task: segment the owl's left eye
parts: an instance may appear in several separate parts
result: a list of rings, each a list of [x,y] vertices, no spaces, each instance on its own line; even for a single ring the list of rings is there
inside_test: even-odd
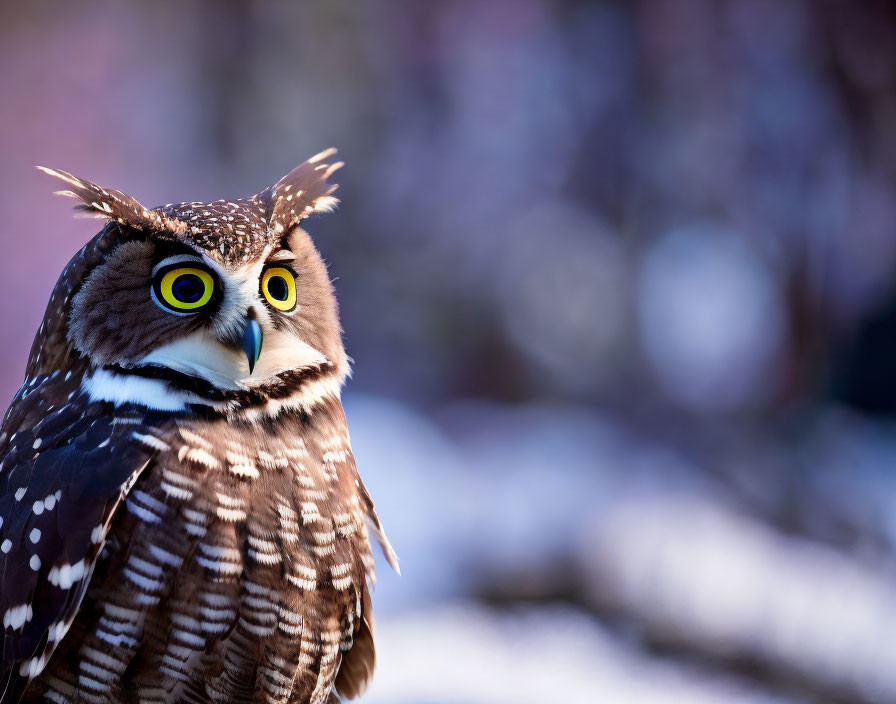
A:
[[[176,312],[185,313],[197,312],[211,301],[215,288],[215,281],[212,275],[207,271],[198,267],[182,266],[173,266],[160,270],[154,278],[153,287],[157,300],[164,306]]]
[[[265,270],[261,279],[261,290],[269,305],[280,311],[289,312],[295,308],[297,299],[295,274],[287,268],[274,266]]]

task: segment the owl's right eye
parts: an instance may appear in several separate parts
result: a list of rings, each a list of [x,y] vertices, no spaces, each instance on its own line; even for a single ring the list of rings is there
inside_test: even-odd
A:
[[[162,269],[157,272],[153,281],[153,291],[158,302],[165,307],[177,313],[186,314],[197,312],[211,302],[215,289],[215,279],[207,270],[193,266],[173,265]]]

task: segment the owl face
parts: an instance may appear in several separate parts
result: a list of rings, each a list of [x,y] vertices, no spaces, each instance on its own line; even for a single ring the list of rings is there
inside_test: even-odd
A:
[[[124,373],[187,379],[219,394],[265,388],[283,382],[284,376],[305,370],[329,370],[341,381],[347,369],[334,293],[324,264],[309,235],[297,224],[312,212],[330,209],[335,202],[326,179],[339,165],[325,164],[320,155],[301,165],[270,188],[249,199],[208,203],[183,203],[149,210],[121,192],[104,189],[63,172],[51,172],[74,187],[65,194],[77,197],[85,208],[112,220],[96,238],[109,242],[101,258],[87,269],[71,290],[66,335],[74,350],[89,361],[92,368]]]
[[[280,241],[264,248],[256,259],[228,263],[211,251],[190,244],[151,238],[122,242],[88,276],[72,300],[69,337],[75,348],[98,366],[160,367],[200,378],[224,390],[262,384],[281,373],[331,362],[337,365],[344,363],[335,303],[326,268],[307,234],[297,227]]]

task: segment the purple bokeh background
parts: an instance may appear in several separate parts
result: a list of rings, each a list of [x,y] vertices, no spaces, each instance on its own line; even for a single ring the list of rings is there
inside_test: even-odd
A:
[[[325,146],[339,147],[340,210],[307,225],[335,277],[354,374],[345,396],[358,461],[405,567],[400,580],[383,568],[378,592],[381,667],[368,701],[415,704],[522,702],[889,702],[896,699],[896,520],[896,364],[896,11],[885,0],[652,0],[604,2],[525,0],[397,2],[62,2],[3,3],[0,27],[0,207],[5,255],[0,260],[0,397],[13,398],[50,290],[66,261],[99,228],[96,221],[71,219],[70,202],[50,195],[58,186],[32,166],[58,167],[126,192],[148,204],[252,195]]]

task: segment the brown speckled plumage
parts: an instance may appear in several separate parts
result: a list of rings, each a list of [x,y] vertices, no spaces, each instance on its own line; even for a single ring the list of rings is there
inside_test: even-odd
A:
[[[216,254],[226,264],[249,261],[304,219],[316,212],[325,212],[333,209],[338,201],[332,195],[337,187],[326,182],[330,175],[343,166],[342,162],[329,163],[327,159],[335,153],[336,149],[327,149],[301,164],[275,184],[250,198],[231,201],[187,202],[147,209],[132,197],[116,190],[103,188],[63,171],[39,167],[43,171],[66,182],[70,188],[57,193],[79,199],[78,209],[100,218],[108,218],[122,225],[152,233],[157,238],[185,241]]]
[[[56,171],[86,208],[111,222],[75,256],[61,276],[32,349],[26,380],[0,428],[0,605],[4,628],[2,701],[111,702],[271,702],[323,704],[362,693],[375,665],[368,586],[375,576],[367,531],[372,531],[394,565],[395,559],[355,465],[339,391],[347,370],[331,288],[319,256],[298,223],[310,214],[333,206],[328,149],[251,199],[145,208],[132,198]],[[169,259],[217,267],[223,299],[203,315],[167,318],[148,292],[152,270]],[[259,322],[276,361],[254,375],[244,370],[227,385],[187,355],[180,361],[183,343],[212,345],[228,370],[235,342],[230,333],[234,316]],[[280,312],[252,296],[252,282],[266,266],[290,265],[301,288],[294,311]],[[121,324],[145,349],[124,339],[107,344]]]

